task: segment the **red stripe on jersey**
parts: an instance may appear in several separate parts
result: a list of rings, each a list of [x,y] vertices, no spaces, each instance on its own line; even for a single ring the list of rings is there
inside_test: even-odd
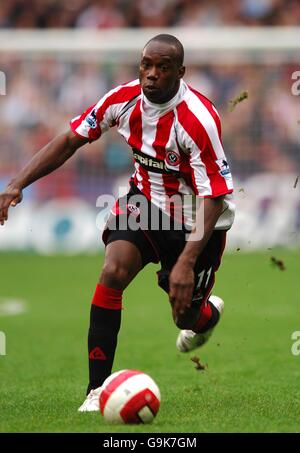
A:
[[[193,189],[195,193],[198,193],[198,190],[194,180],[193,179],[194,174],[195,173],[191,172],[191,169],[189,161],[189,157],[185,154],[181,154],[180,169],[180,173],[184,179],[186,181],[187,185]]]
[[[166,146],[169,140],[172,126],[174,121],[174,115],[173,111],[172,111],[165,115],[160,118],[157,124],[155,141],[153,142],[152,146],[156,152],[156,157],[160,159],[165,160],[166,156]],[[177,178],[171,175],[163,174],[163,178],[164,186],[166,193],[169,197],[175,193],[178,193],[179,183]]]
[[[157,124],[156,132],[156,136],[152,146],[156,153],[156,157],[164,161],[166,157],[166,146],[169,140],[172,126],[174,121],[174,115],[173,110],[160,118]],[[162,177],[165,191],[167,196],[171,196],[178,193],[179,183],[178,179],[171,175],[163,174]],[[166,206],[166,208],[170,213],[173,217],[175,215],[174,208],[176,209],[173,204],[170,206]],[[180,214],[180,221],[182,211],[181,206],[179,206]]]
[[[111,380],[107,386],[105,386],[101,393],[99,401],[101,414],[102,413],[103,414],[106,404],[109,398],[114,391],[124,382],[131,377],[139,374],[143,374],[142,372],[135,370],[125,370],[119,374],[114,378]]]
[[[164,160],[166,156],[166,146],[169,140],[171,128],[173,124],[174,119],[174,115],[173,110],[159,118],[159,121],[157,122],[155,139],[152,145],[156,152],[156,157],[160,159]]]
[[[147,199],[151,201],[151,187],[149,179],[149,175],[148,171],[144,169],[140,164],[139,167],[138,171],[142,179],[142,188],[140,189],[143,194],[147,197]],[[134,182],[137,187],[139,182],[138,180],[136,174],[135,177]]]
[[[128,144],[133,148],[135,148],[141,151],[143,142],[142,141],[142,119],[141,104],[141,100],[138,100],[130,116],[129,121],[130,137],[129,135]],[[149,173],[139,164],[139,169],[135,171],[134,182],[137,187],[139,183],[137,177],[137,172],[139,173],[142,179],[142,186],[141,190],[149,200],[151,198],[150,193]]]
[[[113,103],[122,103],[127,102],[131,100],[135,97],[139,95],[141,92],[141,86],[138,82],[138,84],[131,86],[122,85],[122,86],[119,90],[114,93],[114,96]]]
[[[131,175],[130,182],[133,182],[135,186],[139,187],[138,186],[137,171],[136,169],[135,172],[132,176]]]
[[[97,124],[99,125],[103,119],[105,114],[107,110],[111,105],[124,103],[129,101],[139,94],[140,94],[141,90],[140,84],[133,86],[123,86],[118,90],[114,92],[109,96],[105,100],[103,104],[98,108],[96,116],[97,116]],[[99,135],[96,137],[97,132],[97,128],[89,130],[89,135],[91,134],[92,139],[95,140],[94,136],[98,139],[101,134],[101,130]],[[115,123],[110,126],[116,125]]]
[[[209,112],[212,116],[216,124],[218,131],[219,138],[222,144],[221,135],[221,122],[219,116],[213,106],[212,102],[202,94],[197,91],[189,86],[189,88],[200,100],[205,106]]]
[[[135,395],[126,403],[120,412],[120,414],[125,423],[143,423],[143,420],[139,417],[138,413],[144,406],[148,407],[154,416],[155,416],[158,411],[160,406],[160,402],[153,392],[149,389],[146,388]]]
[[[217,157],[206,130],[200,121],[188,108],[187,102],[183,101],[177,108],[179,122],[197,146],[199,150],[199,159],[201,159],[206,168],[206,172],[210,182],[212,193],[212,197],[232,192],[227,187],[226,182],[219,172],[219,167],[216,162]],[[192,172],[193,188],[197,187],[196,183],[195,172],[192,167]],[[198,187],[196,193],[201,196]]]
[[[189,158],[187,157],[188,158],[181,161],[180,170],[183,175],[184,178],[187,183],[193,190],[195,194],[199,194],[199,192],[195,179],[194,172],[191,167],[189,162]],[[178,117],[179,123],[183,123],[185,119],[189,112],[187,105],[184,101],[177,107]]]
[[[138,100],[130,116],[129,121],[130,137],[129,135],[128,143],[132,148],[136,148],[141,151],[142,145],[142,121],[141,104],[141,100]]]
[[[118,90],[114,92],[109,96],[105,99],[104,103],[100,106],[97,112],[97,118],[99,122],[101,122],[104,116],[107,109],[110,105],[119,104],[121,104],[129,101],[135,97],[140,94],[141,90],[140,84],[136,84],[138,85],[130,86],[123,86]]]

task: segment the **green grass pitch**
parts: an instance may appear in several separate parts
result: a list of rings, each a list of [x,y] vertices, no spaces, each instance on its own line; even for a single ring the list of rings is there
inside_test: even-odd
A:
[[[142,432],[146,433],[203,432],[300,432],[299,404],[300,357],[291,353],[291,334],[300,329],[298,278],[300,251],[275,250],[258,253],[244,254],[240,251],[225,254],[214,292],[225,299],[225,314],[207,345],[197,350],[196,354],[207,367],[204,371],[196,370],[191,358],[194,354],[180,354],[174,346],[178,330],[173,324],[166,294],[156,286],[156,265],[148,266],[125,292],[122,323],[114,367],[114,371],[126,368],[138,369],[150,374],[159,385],[163,397],[160,410],[153,424],[138,426],[108,424],[99,413],[80,414],[76,411],[84,398],[87,381],[86,337],[88,325],[90,303],[102,262],[103,256],[45,257],[22,254],[0,254],[0,299],[23,299],[27,305],[27,312],[14,316],[0,316],[0,330],[6,334],[7,351],[5,356],[0,356],[0,432]],[[271,264],[271,255],[283,260],[286,267],[285,272]]]

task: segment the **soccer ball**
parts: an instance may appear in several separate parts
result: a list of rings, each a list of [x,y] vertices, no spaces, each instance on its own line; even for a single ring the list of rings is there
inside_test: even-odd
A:
[[[150,376],[140,371],[134,370],[121,370],[110,375],[103,383],[99,402],[100,404],[100,411],[106,420],[113,423],[150,423],[156,415],[160,406],[160,392],[158,386]]]

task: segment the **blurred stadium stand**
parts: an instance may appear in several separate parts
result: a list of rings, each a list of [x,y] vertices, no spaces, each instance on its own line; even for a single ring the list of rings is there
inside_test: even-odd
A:
[[[81,27],[101,29],[115,27],[163,27],[182,26],[186,27],[218,26],[226,25],[233,26],[287,26],[285,25],[296,26],[300,23],[300,5],[298,0],[228,0],[224,2],[217,0],[84,0],[75,0],[68,2],[57,0],[1,0],[0,13],[0,27],[7,28],[77,28]]]
[[[127,0],[97,1],[75,0],[71,2],[48,0],[0,0],[0,69],[7,79],[6,96],[0,96],[0,191],[6,183],[34,153],[58,133],[67,129],[69,120],[93,104],[112,87],[136,78],[140,51],[148,38],[162,31],[173,33],[181,39],[186,49],[187,73],[185,79],[214,102],[222,118],[224,147],[232,167],[233,174],[238,182],[236,189],[244,191],[245,181],[257,175],[271,174],[280,181],[287,177],[293,190],[294,179],[300,172],[299,148],[300,142],[300,124],[299,97],[291,94],[292,73],[300,69],[300,59],[297,47],[300,39],[300,2],[276,0],[229,0],[221,3],[217,1],[173,0],[131,1]],[[27,200],[42,202],[58,198],[80,198],[95,206],[96,199],[102,193],[114,193],[116,181],[124,181],[133,169],[131,151],[113,129],[98,141],[83,148],[60,170],[34,184],[27,194]],[[246,89],[250,96],[230,111],[228,102]],[[297,205],[300,210],[300,199]]]

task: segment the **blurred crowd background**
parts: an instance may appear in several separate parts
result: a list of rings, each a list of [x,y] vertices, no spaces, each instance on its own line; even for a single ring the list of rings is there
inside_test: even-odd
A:
[[[240,179],[262,172],[299,173],[300,169],[299,157],[300,129],[299,97],[291,94],[291,74],[300,67],[294,64],[215,64],[189,64],[185,79],[214,102],[222,117],[224,146],[234,174]],[[1,60],[1,69],[7,77],[7,96],[0,96],[0,181],[1,187],[25,164],[31,156],[58,133],[66,130],[71,119],[96,102],[111,88],[121,83],[137,78],[138,65],[115,65],[104,61],[90,62],[44,56],[34,60],[7,53]],[[49,0],[0,0],[0,28],[31,28],[74,27],[103,28],[114,27],[217,26],[298,25],[300,21],[300,2],[276,0],[229,0],[225,2],[196,0],[105,0],[99,1],[75,0],[68,2]],[[59,171],[33,185],[31,191],[32,197],[40,201],[63,196],[80,196],[94,203],[97,196],[112,187],[116,177],[128,176],[133,169],[131,151],[113,129],[94,144],[86,146]],[[245,89],[250,96],[230,111],[229,102]]]
[[[78,27],[99,28],[122,27],[144,27],[201,26],[223,25],[228,26],[273,26],[300,25],[300,2],[296,0],[159,0],[73,0],[69,2],[58,0],[1,0],[0,11],[0,27],[27,28]]]

